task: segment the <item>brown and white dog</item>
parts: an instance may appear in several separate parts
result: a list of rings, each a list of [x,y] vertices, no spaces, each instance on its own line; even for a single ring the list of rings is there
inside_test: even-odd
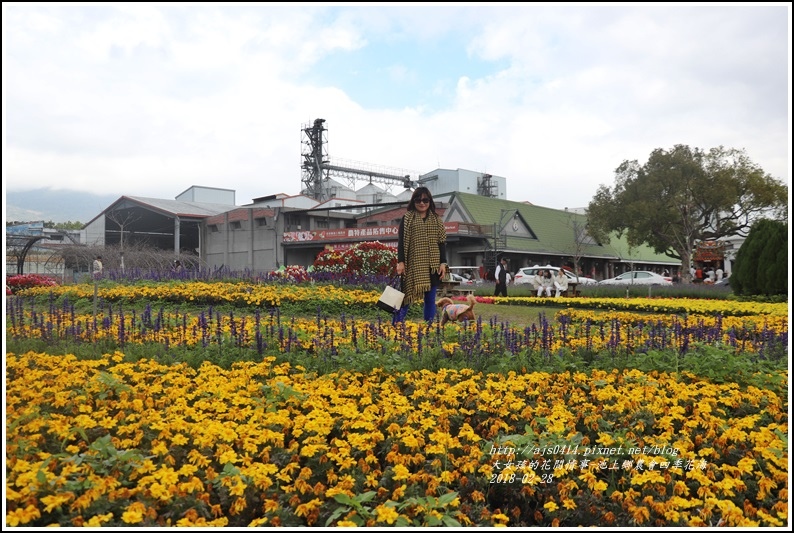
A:
[[[448,322],[462,321],[464,320],[475,321],[476,317],[474,313],[474,307],[476,303],[475,297],[471,294],[468,294],[466,303],[456,303],[451,299],[446,297],[438,300],[437,305],[441,311],[441,320],[440,324],[443,326]]]

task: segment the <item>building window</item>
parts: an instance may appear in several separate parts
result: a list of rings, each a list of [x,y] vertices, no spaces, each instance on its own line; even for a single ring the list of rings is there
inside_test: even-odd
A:
[[[239,230],[243,227],[242,226],[240,221],[234,221],[230,223],[230,228],[233,230]]]
[[[257,225],[259,227],[267,227],[268,223],[266,218],[258,218],[260,219],[256,219]]]
[[[330,227],[329,224],[329,220],[327,219],[316,219],[315,222],[315,227],[319,229],[327,229]]]
[[[211,224],[208,226],[209,232],[214,233],[219,232],[220,230],[218,225],[216,224]]]

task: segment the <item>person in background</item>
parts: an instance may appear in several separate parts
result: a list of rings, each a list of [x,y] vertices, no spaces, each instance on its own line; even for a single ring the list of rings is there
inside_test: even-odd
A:
[[[544,270],[538,270],[533,279],[533,284],[537,289],[537,296],[541,296],[543,288],[543,280],[545,272]]]
[[[413,193],[406,212],[403,216],[398,231],[398,261],[395,272],[401,277],[401,290],[405,295],[402,308],[394,313],[392,321],[394,325],[405,320],[410,304],[416,302],[423,302],[424,319],[428,322],[432,322],[436,314],[436,293],[446,272],[446,234],[443,222],[435,210],[435,204],[428,188],[419,186]]]
[[[176,259],[173,261],[172,268],[172,272],[177,273],[181,272],[183,269],[182,265],[180,260]]]
[[[702,268],[700,267],[699,267],[695,269],[694,278],[694,282],[697,283],[702,283],[704,278],[704,273]]]
[[[722,280],[724,276],[724,272],[721,265],[719,265],[716,271],[716,278],[717,282],[722,281]]]
[[[101,255],[97,255],[93,262],[92,268],[93,278],[97,279],[101,276],[103,269],[102,259]]]
[[[568,287],[568,278],[562,269],[559,269],[554,279],[554,286],[556,290],[555,297],[559,298],[563,292],[567,291]]]
[[[543,276],[541,280],[541,284],[538,291],[538,296],[541,296],[544,291],[547,297],[552,297],[551,291],[554,283],[552,274],[550,270],[545,270]]]
[[[505,257],[502,257],[499,264],[497,266],[495,272],[495,287],[494,296],[502,296],[507,297],[507,288],[508,278],[507,261]]]

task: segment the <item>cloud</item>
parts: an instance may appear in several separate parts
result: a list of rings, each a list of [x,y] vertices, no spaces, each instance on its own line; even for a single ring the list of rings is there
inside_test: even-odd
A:
[[[48,187],[170,198],[194,184],[236,189],[238,202],[277,192],[297,193],[301,186],[301,128],[317,118],[326,119],[329,156],[369,165],[425,173],[439,167],[482,171],[506,177],[509,198],[558,208],[586,206],[600,184],[613,184],[615,168],[625,159],[644,161],[653,150],[684,143],[706,149],[719,145],[746,149],[752,160],[786,183],[790,176],[789,6],[577,5],[418,6],[214,5],[17,5],[4,8],[4,91],[6,96],[4,182],[9,191]]]

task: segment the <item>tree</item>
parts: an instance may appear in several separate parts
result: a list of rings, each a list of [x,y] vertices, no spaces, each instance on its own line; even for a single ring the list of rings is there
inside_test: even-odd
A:
[[[584,248],[588,245],[595,244],[595,242],[589,233],[585,217],[569,213],[567,225],[573,231],[574,239],[571,251],[571,256],[573,263],[574,273],[578,283],[579,281],[580,262],[584,254]]]
[[[682,279],[691,281],[689,268],[696,243],[705,240],[717,240],[731,236],[746,236],[755,221],[763,218],[788,219],[788,187],[770,176],[750,160],[743,150],[714,148],[707,152],[677,144],[672,150],[655,149],[643,166],[635,160],[623,162],[616,170],[614,189],[601,184],[588,207],[589,231],[597,240],[606,242],[610,233],[625,234],[630,246],[635,246],[645,242],[657,252],[682,262]]]
[[[54,223],[51,221],[45,223],[45,227],[63,230],[80,230],[85,225],[78,221],[70,221],[58,223]]]
[[[749,234],[737,253],[735,264],[730,279],[731,288],[738,294],[747,295],[771,295],[788,294],[788,225],[783,223],[771,220],[759,220],[752,228]]]
[[[114,223],[119,227],[120,239],[120,268],[123,273],[125,269],[124,254],[124,227],[138,221],[142,216],[131,210],[119,210],[117,211],[109,211],[105,213],[105,217]]]

